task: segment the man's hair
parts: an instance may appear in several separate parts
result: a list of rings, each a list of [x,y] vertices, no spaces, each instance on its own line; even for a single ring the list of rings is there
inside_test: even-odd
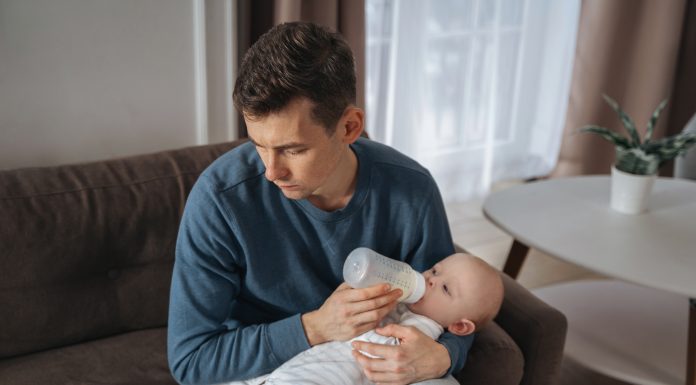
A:
[[[355,103],[356,93],[356,78],[352,51],[342,36],[313,23],[294,22],[277,25],[268,31],[248,50],[243,59],[233,93],[234,105],[246,118],[263,118],[286,107],[293,99],[304,97],[313,102],[312,118],[326,128],[328,134],[332,134],[338,121],[347,107]]]

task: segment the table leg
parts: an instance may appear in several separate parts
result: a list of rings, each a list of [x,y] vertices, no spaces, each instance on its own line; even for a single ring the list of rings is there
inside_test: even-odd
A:
[[[522,265],[525,260],[529,250],[529,247],[514,239],[506,260],[505,264],[503,268],[503,272],[507,274],[514,279],[516,279],[521,269]]]
[[[689,301],[690,304],[689,317],[687,359],[687,368],[686,385],[696,385],[696,299],[692,297]]]

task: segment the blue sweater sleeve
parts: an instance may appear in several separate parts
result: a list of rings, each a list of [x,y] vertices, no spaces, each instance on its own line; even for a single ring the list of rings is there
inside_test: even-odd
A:
[[[168,356],[170,368],[175,379],[181,384],[195,384],[216,383],[251,378],[271,371],[296,354],[309,348],[301,322],[299,313],[270,323],[246,325],[229,317],[233,303],[240,293],[243,265],[239,261],[240,246],[234,242],[234,230],[221,207],[200,179],[192,191],[185,209],[179,231],[170,297],[168,336]]]

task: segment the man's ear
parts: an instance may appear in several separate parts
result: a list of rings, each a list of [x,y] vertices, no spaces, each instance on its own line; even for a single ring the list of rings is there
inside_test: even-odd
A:
[[[340,127],[337,128],[342,136],[343,142],[347,144],[354,143],[359,138],[363,131],[364,127],[364,111],[361,109],[354,106],[349,106],[342,117],[339,121]]]
[[[446,329],[451,333],[456,335],[463,336],[468,335],[474,332],[476,328],[475,323],[468,319],[462,319],[449,325]]]

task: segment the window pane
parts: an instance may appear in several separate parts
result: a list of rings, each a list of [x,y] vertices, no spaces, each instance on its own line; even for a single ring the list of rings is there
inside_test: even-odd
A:
[[[498,48],[498,69],[496,74],[497,96],[496,111],[495,140],[503,142],[510,141],[512,138],[514,123],[512,119],[513,110],[515,106],[515,86],[516,80],[520,37],[519,33],[512,31],[501,34]]]
[[[379,40],[385,38],[389,38],[391,34],[393,10],[393,0],[370,0],[365,2],[366,14],[366,35],[367,39],[374,39]]]
[[[524,8],[526,1],[524,0],[501,0],[500,8],[501,12],[501,25],[506,26],[518,26],[521,24],[523,15]]]
[[[428,43],[425,58],[425,88],[424,125],[435,134],[432,146],[456,146],[461,144],[458,133],[460,127],[464,124],[462,115],[460,111],[465,102],[466,84],[468,80],[466,75],[468,64],[467,59],[470,48],[470,37],[454,37],[434,39]],[[440,103],[444,99],[448,103]]]
[[[426,33],[438,33],[465,30],[470,28],[473,21],[475,0],[448,1],[436,0],[427,0],[425,3],[425,9],[424,18],[426,25]]]
[[[477,1],[478,9],[476,21],[476,27],[483,28],[491,27],[494,23],[495,17],[497,0],[484,0],[482,1]]]
[[[466,199],[473,193],[483,194],[496,178],[523,178],[548,174],[555,164],[567,105],[580,0],[366,0],[368,44],[367,57],[367,118],[375,139],[381,139],[428,167],[436,180],[446,201]],[[399,36],[390,36],[391,30],[399,32]]]

